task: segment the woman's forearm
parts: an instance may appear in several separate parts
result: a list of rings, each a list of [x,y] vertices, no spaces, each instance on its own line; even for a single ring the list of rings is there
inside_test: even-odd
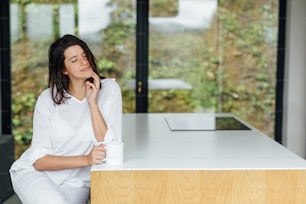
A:
[[[104,141],[104,138],[107,131],[107,126],[101,113],[97,104],[92,104],[90,105],[91,117],[92,123],[95,136],[97,141]]]
[[[55,170],[59,170],[75,168],[83,167],[91,165],[89,160],[88,156],[84,155],[78,156],[59,156],[47,155],[37,160],[33,165],[37,170],[51,171]]]

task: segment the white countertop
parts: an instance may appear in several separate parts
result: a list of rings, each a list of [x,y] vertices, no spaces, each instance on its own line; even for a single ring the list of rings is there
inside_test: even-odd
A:
[[[123,140],[125,147],[124,164],[119,166],[110,166],[106,164],[96,165],[92,167],[92,171],[101,170],[183,170],[256,170],[285,169],[306,169],[306,161],[290,151],[269,137],[260,132],[248,124],[242,121],[238,118],[230,114],[212,114],[215,116],[234,117],[252,130],[194,130],[172,131],[167,121],[167,117],[189,118],[193,116],[198,119],[206,114],[194,113],[152,113],[148,114],[123,114]],[[211,117],[212,113],[207,115]]]

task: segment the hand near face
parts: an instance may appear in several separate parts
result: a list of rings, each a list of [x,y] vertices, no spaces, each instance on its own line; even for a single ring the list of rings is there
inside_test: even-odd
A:
[[[97,74],[93,72],[91,77],[93,78],[93,83],[90,82],[90,80],[88,80],[85,82],[86,88],[86,97],[89,104],[95,103],[96,101],[97,96],[100,89],[100,78]]]

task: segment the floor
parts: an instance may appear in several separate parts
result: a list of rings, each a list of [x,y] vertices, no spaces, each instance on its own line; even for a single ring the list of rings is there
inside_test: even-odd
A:
[[[22,204],[18,197],[14,194],[13,196],[12,196],[8,199],[1,204]]]

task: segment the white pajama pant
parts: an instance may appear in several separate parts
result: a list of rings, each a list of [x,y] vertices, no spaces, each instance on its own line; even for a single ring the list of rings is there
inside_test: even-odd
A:
[[[38,171],[31,169],[27,170],[23,170],[15,171],[10,172],[11,176],[12,184],[15,192],[23,204],[84,204],[88,203],[89,197],[89,188],[85,187],[77,187],[67,184],[56,185],[43,171]]]

